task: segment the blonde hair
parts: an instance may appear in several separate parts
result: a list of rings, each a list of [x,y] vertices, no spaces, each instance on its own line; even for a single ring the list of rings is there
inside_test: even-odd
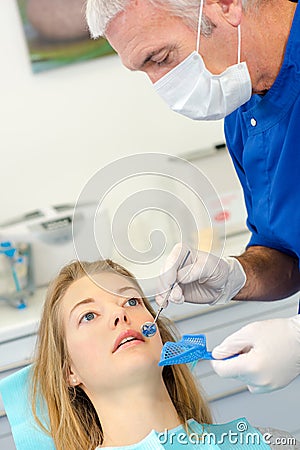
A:
[[[121,266],[109,260],[93,262],[74,262],[64,267],[48,289],[40,324],[36,357],[32,373],[32,408],[35,419],[44,432],[51,436],[57,450],[91,450],[102,444],[103,436],[101,425],[93,405],[83,390],[79,387],[69,387],[68,377],[70,364],[68,352],[64,336],[63,325],[60,310],[62,299],[70,285],[75,281],[85,276],[91,276],[101,272],[110,271],[129,278],[139,291],[149,312],[155,317],[155,313],[133,275]],[[163,371],[163,379],[181,422],[187,427],[187,420],[193,418],[200,423],[212,423],[212,418],[207,404],[201,395],[194,379],[189,369],[185,364],[175,366],[164,366]],[[164,318],[160,318],[157,323],[163,343],[167,341],[174,341],[175,337],[170,321]]]

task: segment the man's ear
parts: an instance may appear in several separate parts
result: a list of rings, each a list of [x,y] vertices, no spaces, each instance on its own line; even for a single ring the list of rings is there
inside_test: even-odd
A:
[[[242,15],[242,0],[219,0],[218,2],[222,12],[223,17],[227,20],[227,22],[236,27],[240,24]]]
[[[243,8],[242,7],[242,0],[206,0],[205,5],[207,15],[214,21],[214,18],[210,16],[209,12],[212,6],[216,13],[227,21],[231,26],[236,27],[241,23],[242,13]]]

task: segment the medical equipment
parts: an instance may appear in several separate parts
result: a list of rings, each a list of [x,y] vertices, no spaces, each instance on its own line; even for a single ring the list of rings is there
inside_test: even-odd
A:
[[[166,342],[163,347],[161,355],[161,359],[159,362],[159,366],[163,366],[177,364],[183,364],[192,362],[196,362],[201,359],[206,360],[213,360],[212,352],[208,352],[206,344],[206,336],[203,334],[185,334],[180,341],[176,342]],[[239,355],[236,354],[224,359],[229,359]]]
[[[32,257],[32,271],[35,287],[45,286],[59,271],[63,266],[75,259],[91,261],[106,258],[111,255],[111,239],[104,234],[108,229],[108,215],[105,210],[101,210],[101,214],[96,217],[97,205],[93,202],[78,205],[65,204],[47,207],[36,210],[0,225],[0,241],[11,241],[12,243],[25,242],[30,244]],[[97,232],[101,239],[101,255],[97,245]],[[73,237],[73,223],[76,219],[76,232]],[[81,249],[79,259],[76,253],[78,246]]]
[[[26,307],[26,300],[34,291],[34,286],[30,266],[30,260],[31,256],[30,251],[30,246],[25,243],[18,243],[15,247],[11,242],[7,241],[5,242],[0,242],[0,300],[4,300],[13,306],[15,306],[19,309],[22,309]]]
[[[154,336],[157,330],[156,322],[157,322],[159,316],[168,303],[168,300],[174,287],[176,282],[174,282],[171,286],[166,296],[155,317],[153,322],[146,322],[142,325],[141,329],[142,335],[149,338]],[[190,255],[190,251],[188,251],[185,257],[180,265],[178,269],[179,270],[183,268],[187,260]]]

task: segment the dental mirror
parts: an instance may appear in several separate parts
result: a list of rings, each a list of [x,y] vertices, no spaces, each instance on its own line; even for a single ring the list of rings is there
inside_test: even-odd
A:
[[[141,327],[141,332],[144,336],[148,338],[152,337],[156,334],[157,330],[157,326],[156,323],[159,316],[163,309],[167,306],[168,302],[168,300],[174,287],[176,283],[175,281],[171,286],[165,298],[156,315],[153,322],[145,322]],[[183,268],[190,254],[190,250],[189,250],[183,260],[178,269],[179,270]]]

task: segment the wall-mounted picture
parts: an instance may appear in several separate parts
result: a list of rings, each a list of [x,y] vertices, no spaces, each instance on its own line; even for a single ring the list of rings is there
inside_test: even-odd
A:
[[[23,25],[33,71],[35,73],[55,68],[65,65],[103,56],[113,53],[113,50],[105,39],[92,40],[90,38],[84,14],[86,0],[17,0]]]

